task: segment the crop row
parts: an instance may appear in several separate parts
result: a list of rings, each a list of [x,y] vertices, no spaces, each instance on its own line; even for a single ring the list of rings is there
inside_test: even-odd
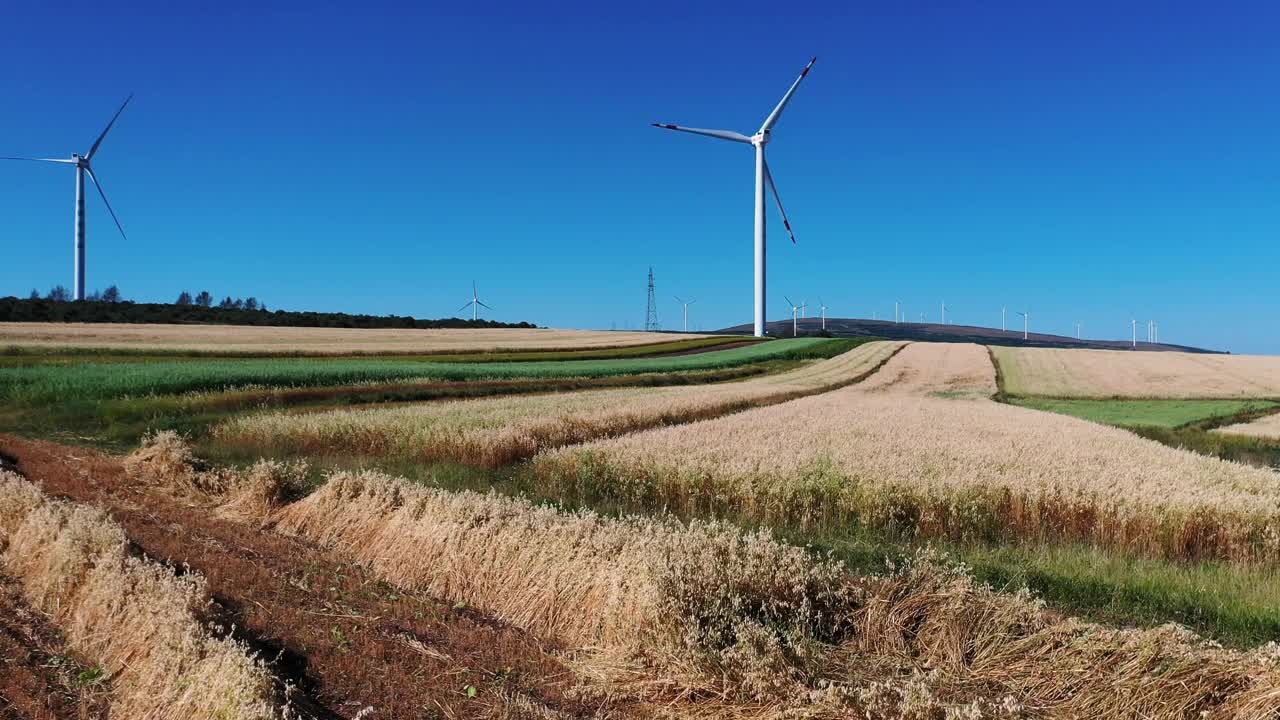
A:
[[[226,444],[263,450],[287,450],[293,452],[408,456],[422,461],[446,460],[493,467],[531,456],[540,450],[658,426],[717,416],[737,410],[783,401],[839,387],[864,377],[901,347],[900,343],[871,342],[831,359],[819,361],[788,372],[739,382],[699,386],[605,390],[434,403],[387,408],[330,411],[321,413],[275,413],[236,417],[215,429],[216,438]]]
[[[272,359],[94,364],[8,368],[0,368],[0,398],[32,402],[99,399],[203,391],[219,391],[248,386],[283,387],[325,386],[412,381],[454,382],[484,380],[598,377],[721,369],[774,360],[829,356],[849,346],[849,341],[805,338],[774,341],[712,352],[664,357],[583,361],[536,362],[454,363],[377,359]]]

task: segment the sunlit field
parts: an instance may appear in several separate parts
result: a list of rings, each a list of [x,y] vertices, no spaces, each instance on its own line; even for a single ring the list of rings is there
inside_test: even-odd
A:
[[[1005,391],[1012,395],[1028,395],[1061,398],[1280,398],[1280,357],[1160,352],[1138,352],[1103,350],[1073,350],[1038,348],[992,347],[1002,371]]]
[[[618,347],[658,343],[670,340],[673,335],[647,332],[530,329],[382,329],[123,324],[50,323],[7,323],[0,323],[0,347],[8,346],[59,349],[76,348],[113,349],[143,351],[185,350],[218,353],[261,353],[278,354],[427,353],[546,349],[580,349]]]

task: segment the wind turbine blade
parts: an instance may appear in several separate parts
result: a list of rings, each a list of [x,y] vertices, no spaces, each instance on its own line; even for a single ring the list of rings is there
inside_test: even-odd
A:
[[[816,61],[816,55],[809,62],[779,103],[771,113],[760,128],[760,132],[767,132],[771,130],[777,122],[786,106],[796,91],[800,83],[810,70]]]
[[[86,155],[86,159],[91,160],[99,148],[101,144],[109,132],[120,115],[131,100],[134,95],[130,94],[94,143]]]
[[[105,194],[104,190],[92,169],[86,168],[87,173],[93,182],[109,212],[123,238],[127,241],[127,236],[123,228]]]
[[[796,239],[780,199],[778,192],[767,163],[766,161],[764,165],[765,172],[765,176],[777,204],[785,227],[793,243],[796,244]]]
[[[688,302],[687,304],[694,304],[698,301],[696,299]]]
[[[493,308],[482,302],[477,300],[478,301],[475,301],[479,306],[492,310]]]
[[[731,131],[708,129],[694,128],[662,123],[652,123],[653,126],[666,129],[702,135],[721,139],[750,144],[751,140],[748,136],[735,132]]]
[[[474,300],[465,304],[457,310],[461,311],[466,309],[471,306],[476,302]]]
[[[797,305],[784,295],[784,300],[790,305],[794,307],[798,307]]]
[[[675,295],[671,296],[679,302],[683,304],[685,302],[678,296],[673,296]]]
[[[49,162],[58,163],[75,164],[76,161],[72,159],[35,158],[17,157],[0,157],[0,160],[29,161],[40,162]]]

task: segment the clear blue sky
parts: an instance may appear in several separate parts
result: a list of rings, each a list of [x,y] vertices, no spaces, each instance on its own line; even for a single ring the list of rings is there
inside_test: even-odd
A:
[[[1276,3],[934,3],[750,3],[431,3],[409,10],[397,3],[289,3],[268,11],[246,2],[204,3],[204,10],[94,3],[10,3],[0,53],[0,155],[83,153],[127,92],[137,93],[95,163],[131,240],[120,239],[96,194],[89,199],[89,288],[117,283],[128,298],[170,301],[183,289],[260,297],[272,307],[447,316],[467,300],[473,277],[496,318],[567,327],[639,327],[644,321],[646,268],[655,266],[663,325],[678,327],[677,295],[697,297],[690,320],[703,329],[748,322],[751,315],[753,158],[749,147],[651,128],[653,120],[753,132],[811,54],[820,58],[777,128],[769,159],[800,240],[792,247],[771,213],[770,317],[788,316],[782,297],[825,299],[835,316],[890,316],[895,298],[934,321],[944,298],[958,323],[998,325],[1000,305],[1032,309],[1036,330],[1071,333],[1078,318],[1089,336],[1124,337],[1131,317],[1160,319],[1163,340],[1249,352],[1280,353],[1280,46]],[[67,167],[0,162],[0,295],[71,284],[73,175]]]

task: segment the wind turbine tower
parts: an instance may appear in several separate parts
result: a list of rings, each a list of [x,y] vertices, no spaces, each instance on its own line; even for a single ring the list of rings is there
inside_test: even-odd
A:
[[[798,337],[798,322],[797,320],[800,307],[791,301],[784,294],[784,299],[790,307],[793,315],[793,337]]]
[[[821,299],[819,299],[821,312],[822,322],[821,327],[825,332],[825,315],[828,308]]]
[[[686,302],[677,296],[672,296],[683,305],[683,332],[688,332],[688,309],[690,305],[696,302],[696,299],[692,300]]]
[[[75,195],[74,236],[74,277],[73,300],[84,300],[85,291],[86,241],[85,180],[86,173],[92,181],[123,238],[127,241],[123,228],[108,200],[100,182],[91,166],[91,162],[114,124],[132,98],[131,94],[120,107],[85,155],[73,154],[70,159],[52,158],[0,157],[0,160],[13,160],[57,163],[74,165],[76,185]]]
[[[1030,315],[1029,311],[1027,312],[1020,312],[1016,313],[1024,317],[1024,341],[1029,340],[1029,321]]]
[[[795,92],[816,61],[814,56],[809,62],[755,134],[751,137],[732,131],[703,129],[660,123],[652,123],[656,127],[702,135],[720,139],[752,145],[755,150],[754,262],[754,335],[761,338],[765,333],[766,293],[766,222],[765,218],[766,182],[774,197],[784,224],[794,245],[795,239],[765,158],[765,147],[770,141],[772,131]]]

